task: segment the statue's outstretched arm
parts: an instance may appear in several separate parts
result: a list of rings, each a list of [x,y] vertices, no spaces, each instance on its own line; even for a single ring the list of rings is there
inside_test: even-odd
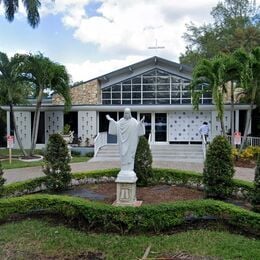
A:
[[[144,115],[141,120],[140,119],[141,123],[144,123],[145,117]]]
[[[108,115],[106,115],[107,120],[112,121],[116,122],[115,121],[115,120]]]

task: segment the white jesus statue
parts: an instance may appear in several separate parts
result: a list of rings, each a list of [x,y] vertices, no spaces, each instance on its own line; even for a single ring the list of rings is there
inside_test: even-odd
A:
[[[136,149],[138,144],[139,136],[145,135],[144,117],[139,121],[132,117],[131,114],[130,108],[125,108],[124,113],[124,117],[117,122],[108,115],[105,116],[109,121],[109,134],[113,135],[117,135],[119,146],[121,166],[121,170],[117,178],[124,177],[137,178],[133,170],[134,168],[134,164]]]

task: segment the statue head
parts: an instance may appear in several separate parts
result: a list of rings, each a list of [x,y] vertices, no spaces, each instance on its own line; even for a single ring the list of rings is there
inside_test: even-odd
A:
[[[128,120],[129,119],[133,116],[131,116],[131,112],[130,108],[125,108],[124,113],[124,119]]]

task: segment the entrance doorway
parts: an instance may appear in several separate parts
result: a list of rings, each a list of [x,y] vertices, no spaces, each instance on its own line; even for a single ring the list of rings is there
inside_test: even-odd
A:
[[[155,113],[155,142],[166,142],[167,140],[167,113]]]

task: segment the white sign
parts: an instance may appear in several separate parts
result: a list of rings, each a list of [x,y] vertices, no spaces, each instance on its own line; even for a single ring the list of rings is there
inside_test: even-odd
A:
[[[13,149],[14,141],[14,136],[7,136],[7,148],[11,149],[12,147]]]
[[[236,131],[234,134],[234,144],[237,145],[241,145],[241,132]]]

